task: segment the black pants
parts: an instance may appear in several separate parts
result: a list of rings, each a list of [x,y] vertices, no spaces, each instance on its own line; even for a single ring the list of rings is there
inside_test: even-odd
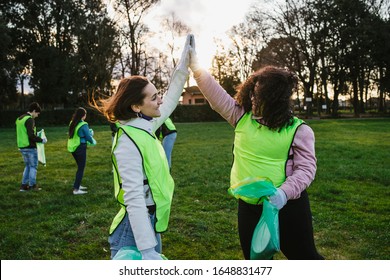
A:
[[[287,259],[298,260],[311,260],[324,259],[317,251],[315,246],[313,232],[311,211],[307,192],[303,191],[299,199],[289,201],[279,212],[280,247],[282,252],[286,257]],[[240,241],[245,259],[250,259],[250,252],[251,242],[254,230],[258,223],[262,213],[262,205],[254,205],[248,204],[241,200],[239,200],[238,211],[238,225]]]
[[[82,179],[83,177],[84,171],[86,164],[86,156],[87,144],[83,143],[82,142],[72,154],[77,164],[77,170],[73,187],[76,190],[78,190],[81,184]]]

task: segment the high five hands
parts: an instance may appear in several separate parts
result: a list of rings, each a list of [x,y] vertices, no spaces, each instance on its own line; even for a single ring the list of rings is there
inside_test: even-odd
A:
[[[195,44],[195,40],[194,35],[191,34],[187,36],[190,36],[190,53],[189,51],[190,58],[190,62],[189,66],[192,71],[194,72],[200,69],[201,68],[199,64],[196,52]]]
[[[182,54],[179,62],[177,66],[177,68],[184,71],[188,69],[189,68],[194,72],[202,67],[199,66],[199,65],[197,56],[195,48],[195,39],[193,34],[188,34],[186,38],[186,40]]]

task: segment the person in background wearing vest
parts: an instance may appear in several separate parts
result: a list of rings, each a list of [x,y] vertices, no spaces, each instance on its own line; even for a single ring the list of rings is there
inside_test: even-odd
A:
[[[174,71],[163,103],[162,96],[155,87],[145,76],[131,76],[120,81],[116,94],[105,100],[101,99],[93,102],[93,106],[103,114],[111,122],[120,122],[114,141],[112,152],[112,160],[114,167],[114,179],[115,197],[121,208],[111,224],[108,238],[112,259],[120,249],[126,246],[135,246],[140,252],[143,260],[162,260],[161,252],[162,250],[160,233],[167,230],[174,187],[174,181],[170,174],[168,163],[164,150],[155,132],[171,114],[176,107],[183,90],[184,85],[189,75],[188,67],[189,59],[188,53],[191,36],[187,36],[186,44],[179,62]]]
[[[316,250],[313,236],[312,219],[308,195],[306,189],[314,179],[316,171],[315,140],[313,130],[301,120],[293,116],[291,97],[298,81],[296,75],[286,69],[269,66],[256,71],[243,83],[234,99],[216,82],[212,76],[200,67],[197,60],[194,46],[190,52],[190,67],[199,88],[207,99],[213,109],[229,122],[235,129],[235,135],[233,153],[234,159],[231,171],[230,182],[232,186],[250,177],[269,177],[277,188],[276,194],[269,197],[270,202],[279,209],[280,244],[282,253],[289,259],[309,260],[314,259],[324,259]],[[253,233],[262,213],[262,205],[250,205],[239,199],[238,212],[238,228],[241,245],[245,259],[250,259],[250,250]]]
[[[163,147],[166,154],[167,160],[168,160],[169,168],[171,168],[171,157],[174,144],[176,140],[177,135],[177,131],[175,126],[171,119],[169,118],[162,124],[164,125],[160,126],[156,132],[156,135],[162,142]]]
[[[20,151],[23,157],[24,162],[25,166],[23,174],[22,181],[20,188],[21,192],[32,190],[37,191],[42,190],[36,184],[37,171],[38,165],[38,156],[36,144],[38,142],[45,144],[48,140],[45,138],[41,138],[36,135],[36,130],[35,123],[34,119],[38,117],[41,111],[41,108],[39,104],[34,102],[29,105],[28,112],[24,114],[17,118],[16,122],[17,144]]]
[[[85,120],[87,115],[87,111],[82,107],[78,107],[75,111],[72,117],[69,127],[68,139],[67,146],[69,152],[71,152],[77,164],[77,171],[75,176],[75,180],[73,186],[73,195],[87,194],[86,187],[81,186],[81,183],[83,176],[86,164],[87,150],[87,143],[96,144],[94,140],[90,130],[88,124]]]

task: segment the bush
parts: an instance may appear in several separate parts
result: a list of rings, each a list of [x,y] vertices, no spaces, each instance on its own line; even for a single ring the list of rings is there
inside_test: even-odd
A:
[[[172,113],[171,117],[174,122],[207,122],[224,121],[223,118],[208,105],[178,105],[174,112]]]
[[[171,117],[174,122],[198,122],[223,121],[222,117],[217,113],[211,109],[209,105],[178,105]],[[41,127],[44,126],[57,126],[68,125],[75,109],[73,108],[69,109],[53,110],[43,110],[37,121],[37,126]],[[0,111],[0,127],[11,127],[15,125],[15,120],[25,112],[18,110]],[[95,110],[86,108],[88,112],[87,121],[90,125],[108,124],[108,121],[99,113]]]

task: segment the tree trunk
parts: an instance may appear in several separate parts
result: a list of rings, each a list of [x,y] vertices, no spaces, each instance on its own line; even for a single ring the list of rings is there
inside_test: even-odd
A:
[[[332,105],[332,117],[338,117],[338,98],[339,94],[338,90],[335,90],[334,95],[334,97]]]
[[[381,67],[379,67],[379,84],[378,89],[379,93],[378,106],[378,111],[379,113],[383,113],[385,112],[385,108],[384,106],[385,100],[381,84],[381,82],[383,79],[383,68]]]
[[[359,97],[358,84],[356,77],[353,81],[353,101],[354,113],[355,117],[359,117],[360,116],[359,111],[359,100],[358,95]]]
[[[359,87],[358,89],[360,98],[359,103],[359,112],[361,113],[365,113],[365,107],[364,105],[366,100],[364,100],[364,70],[362,69],[361,68],[361,72],[358,79],[359,79],[358,86]]]
[[[312,93],[310,91],[310,87],[309,83],[304,83],[304,89],[305,95],[304,93],[305,98],[304,103],[306,107],[306,117],[308,117],[308,118],[312,116],[312,106],[313,100]]]
[[[19,76],[20,81],[21,85],[21,109],[24,110],[25,110],[25,102],[24,87],[24,82],[25,78],[23,74]]]

